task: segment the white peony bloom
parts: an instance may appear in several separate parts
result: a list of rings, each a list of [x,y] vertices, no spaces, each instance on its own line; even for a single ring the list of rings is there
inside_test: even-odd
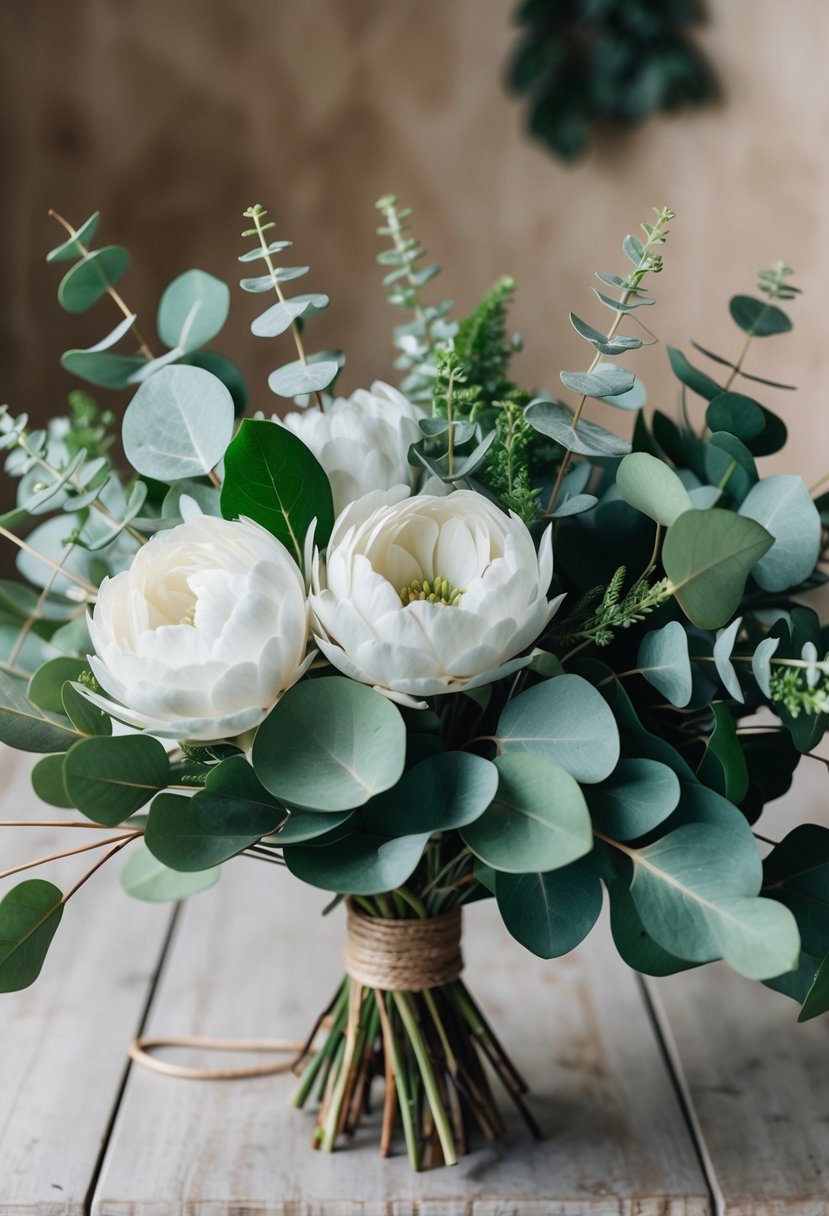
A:
[[[311,603],[319,631],[318,645],[331,663],[347,676],[371,685],[402,704],[421,704],[415,699],[476,687],[513,672],[530,661],[528,656],[517,657],[540,635],[561,601],[546,599],[553,571],[550,529],[546,530],[537,556],[528,528],[516,515],[508,515],[475,491],[459,490],[447,496],[420,495],[409,499],[401,488],[390,492],[370,494],[346,509],[338,519],[328,545],[325,565],[316,557],[313,570]]]
[[[97,655],[89,656],[95,679],[111,699],[87,691],[88,698],[105,711],[135,727],[180,740],[211,741],[232,737],[257,726],[279,697],[301,676],[311,659],[306,654],[310,620],[303,578],[297,565],[283,545],[266,530],[250,520],[229,521],[200,514],[167,531],[160,532],[138,551],[129,569],[103,581],[88,629]]]
[[[289,413],[282,421],[314,454],[328,475],[332,487],[335,516],[356,499],[373,490],[385,490],[397,485],[413,486],[416,471],[408,462],[408,448],[421,437],[417,422],[424,414],[392,386],[376,381],[370,391],[359,389],[348,398],[339,398],[324,411],[315,408]]]

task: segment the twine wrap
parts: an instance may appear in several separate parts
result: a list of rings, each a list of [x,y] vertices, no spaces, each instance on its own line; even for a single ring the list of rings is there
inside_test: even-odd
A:
[[[448,984],[459,978],[464,968],[460,946],[461,932],[461,909],[457,908],[435,918],[394,920],[368,915],[350,900],[348,906],[345,961],[348,975],[366,987],[387,991],[418,991]]]

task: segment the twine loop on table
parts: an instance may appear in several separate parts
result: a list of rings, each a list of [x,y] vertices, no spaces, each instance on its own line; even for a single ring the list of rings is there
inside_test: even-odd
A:
[[[394,920],[366,915],[354,902],[348,901],[345,960],[348,975],[363,986],[384,991],[416,991],[442,986],[459,978],[463,969],[461,949],[461,908],[433,918]],[[130,1044],[129,1055],[132,1060],[157,1072],[180,1078],[199,1080],[229,1080],[269,1076],[294,1070],[312,1052],[314,1039],[323,1021],[322,1015],[306,1042],[281,1039],[233,1039],[204,1036],[139,1036]],[[162,1047],[197,1048],[208,1051],[287,1053],[290,1058],[261,1065],[233,1068],[205,1068],[177,1064],[156,1058],[152,1053]]]
[[[366,987],[387,991],[417,991],[445,985],[459,978],[464,968],[460,946],[461,934],[461,908],[432,918],[395,920],[367,915],[352,901],[348,902],[346,953],[346,970],[350,977]]]

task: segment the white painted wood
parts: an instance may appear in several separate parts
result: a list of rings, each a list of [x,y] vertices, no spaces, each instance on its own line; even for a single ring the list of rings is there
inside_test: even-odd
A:
[[[505,935],[492,905],[476,905],[466,912],[467,979],[534,1088],[532,1105],[550,1138],[533,1144],[513,1118],[508,1142],[499,1150],[479,1149],[456,1167],[412,1176],[401,1143],[396,1157],[382,1162],[377,1153],[378,1124],[360,1131],[352,1148],[328,1156],[309,1149],[313,1115],[287,1107],[291,1077],[224,1082],[176,1080],[133,1066],[91,1209],[94,1216],[414,1216],[653,1216],[702,1216],[709,1212],[708,1192],[633,976],[617,961],[603,932],[565,960],[545,963],[528,955]],[[242,858],[228,867],[219,885],[183,909],[146,1032],[254,1036],[302,1036],[340,978],[343,926],[342,910],[321,921],[325,896],[302,886],[282,869]],[[224,1064],[223,1057],[201,1057],[201,1063]],[[178,1058],[194,1064],[196,1055],[180,1052]]]
[[[122,860],[114,857],[69,903],[37,984],[20,993],[0,995],[0,1212],[6,1216],[81,1216],[125,1070],[126,1049],[143,1011],[171,914],[170,906],[150,906],[130,899],[117,885]],[[0,744],[0,819],[71,818],[73,814],[42,805],[32,793],[28,775],[32,760]],[[0,828],[0,869],[95,839],[93,831]],[[66,891],[93,863],[98,853],[93,851],[9,878],[0,883],[0,895],[27,877],[45,877]]]
[[[675,1048],[695,1109],[696,1119],[722,1195],[726,1216],[825,1216],[829,1211],[829,1015],[801,1025],[796,1023],[797,1007],[790,999],[733,974],[723,963],[652,983],[669,1021]],[[779,839],[797,823],[810,820],[829,825],[829,782],[824,766],[806,758],[799,767],[792,792],[768,807],[757,828],[773,839]]]

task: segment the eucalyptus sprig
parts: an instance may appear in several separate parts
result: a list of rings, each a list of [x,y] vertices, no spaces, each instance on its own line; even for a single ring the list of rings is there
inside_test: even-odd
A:
[[[244,278],[239,282],[243,290],[256,294],[273,290],[279,300],[251,323],[251,332],[257,337],[275,337],[290,329],[298,359],[273,370],[268,379],[269,386],[276,395],[291,399],[314,397],[321,409],[323,404],[322,392],[331,387],[344,363],[344,356],[339,352],[320,352],[310,355],[306,353],[301,333],[302,322],[324,310],[329,305],[329,297],[323,293],[307,293],[288,298],[283,293],[282,284],[306,276],[309,266],[276,266],[272,257],[293,244],[288,240],[268,241],[266,233],[276,228],[275,222],[265,218],[268,213],[259,203],[245,209],[244,216],[253,220],[253,227],[243,231],[242,237],[257,237],[258,245],[238,257],[240,262],[247,263],[263,259],[269,273],[252,278]]]
[[[441,271],[438,264],[418,266],[427,253],[418,238],[410,233],[411,208],[399,208],[396,195],[388,194],[380,198],[375,205],[386,222],[377,229],[378,234],[391,239],[392,247],[377,255],[378,263],[391,268],[383,279],[389,303],[396,308],[414,315],[411,320],[394,328],[394,343],[400,353],[394,366],[407,373],[400,387],[409,400],[422,403],[431,401],[437,369],[435,352],[452,340],[458,326],[448,318],[453,302],[446,299],[435,305],[426,305],[420,298],[421,289]]]

